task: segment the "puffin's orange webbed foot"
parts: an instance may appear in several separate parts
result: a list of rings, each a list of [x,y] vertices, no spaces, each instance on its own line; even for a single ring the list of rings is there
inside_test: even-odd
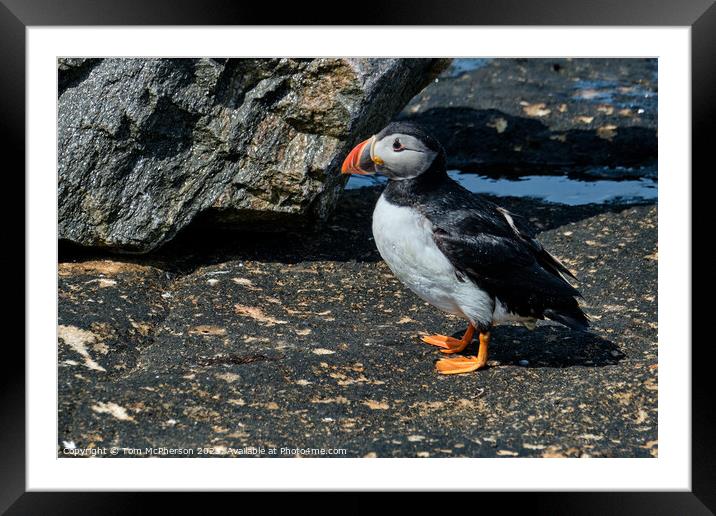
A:
[[[477,357],[467,357],[461,356],[450,359],[441,359],[436,363],[436,367],[439,373],[444,374],[456,374],[472,372],[480,368]]]
[[[466,348],[470,341],[465,341],[442,335],[433,335],[431,336],[426,336],[422,337],[423,342],[442,348],[440,351],[448,354],[461,352]]]
[[[458,357],[450,359],[441,359],[436,363],[436,367],[439,373],[444,374],[456,374],[472,372],[486,366],[488,353],[489,337],[489,333],[480,333],[480,344],[477,357]]]
[[[471,341],[474,333],[475,328],[470,323],[462,339],[455,339],[455,338],[442,335],[435,335],[422,337],[423,342],[443,348],[440,351],[447,354],[457,353],[463,351]]]

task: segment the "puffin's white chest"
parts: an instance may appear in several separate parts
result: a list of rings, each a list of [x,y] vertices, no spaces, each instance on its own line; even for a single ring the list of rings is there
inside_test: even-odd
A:
[[[462,316],[476,323],[491,323],[494,307],[491,297],[466,278],[464,282],[459,280],[454,267],[435,244],[432,234],[432,226],[429,220],[412,208],[393,205],[381,196],[374,211],[372,229],[376,245],[381,255],[395,275],[409,288],[427,302],[447,312]]]

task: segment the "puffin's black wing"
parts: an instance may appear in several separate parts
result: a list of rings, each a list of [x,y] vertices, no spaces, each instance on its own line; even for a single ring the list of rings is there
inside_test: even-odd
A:
[[[481,288],[500,300],[509,311],[524,316],[553,319],[575,329],[587,329],[588,321],[575,299],[581,295],[564,277],[574,277],[563,264],[547,252],[535,238],[535,231],[519,217],[471,193],[470,203],[463,199],[462,207],[430,218],[434,229],[434,239],[437,245],[459,272],[467,276]]]
[[[540,242],[536,238],[536,231],[522,216],[512,213],[505,209],[496,205],[489,203],[502,215],[518,238],[528,244],[540,265],[549,271],[563,277],[568,276],[576,280],[576,278],[571,271],[567,268],[558,260],[543,248]]]

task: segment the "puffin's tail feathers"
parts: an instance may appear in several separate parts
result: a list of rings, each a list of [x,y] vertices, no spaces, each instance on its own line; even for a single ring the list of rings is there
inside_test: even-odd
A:
[[[549,319],[556,321],[574,330],[585,332],[589,331],[589,327],[590,325],[588,317],[584,313],[579,306],[576,306],[567,310],[560,310],[548,309],[544,311],[544,316]]]

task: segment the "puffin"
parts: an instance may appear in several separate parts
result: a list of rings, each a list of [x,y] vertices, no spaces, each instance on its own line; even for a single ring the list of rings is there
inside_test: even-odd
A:
[[[439,334],[421,337],[425,343],[438,347],[443,354],[456,356],[442,358],[435,363],[440,374],[468,373],[486,367],[491,327],[504,323],[521,323],[532,330],[537,320],[550,319],[577,331],[588,331],[590,321],[579,306],[580,292],[570,283],[576,277],[536,239],[536,231],[520,216],[464,188],[447,175],[445,151],[439,142],[418,125],[407,122],[393,122],[376,134],[358,144],[346,157],[340,169],[343,174],[387,176],[387,185],[378,200],[373,213],[372,230],[375,243],[381,256],[396,277],[423,300],[441,310],[465,319],[469,325],[461,339]],[[459,355],[476,337],[479,342],[476,356]]]

